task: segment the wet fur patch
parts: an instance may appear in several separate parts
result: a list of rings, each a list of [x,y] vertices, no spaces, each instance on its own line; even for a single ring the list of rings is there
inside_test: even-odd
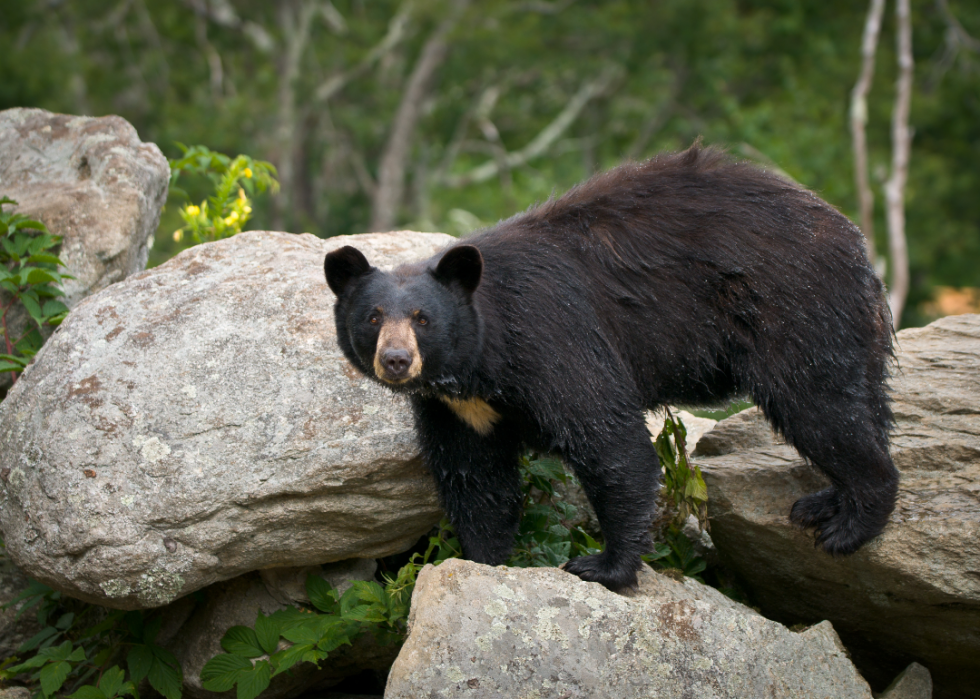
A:
[[[464,422],[474,429],[480,436],[486,436],[492,431],[494,426],[502,417],[481,398],[458,399],[440,395],[441,400]]]
[[[387,383],[398,384],[404,383],[417,377],[422,371],[422,359],[420,355],[416,337],[412,325],[411,319],[405,318],[396,320],[385,320],[382,325],[377,342],[373,366],[376,376]],[[399,380],[392,380],[386,377],[386,373],[380,357],[389,349],[399,349],[408,351],[412,360],[406,377]]]

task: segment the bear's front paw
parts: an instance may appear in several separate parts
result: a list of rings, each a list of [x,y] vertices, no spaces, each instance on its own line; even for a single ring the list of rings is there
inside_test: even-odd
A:
[[[633,562],[610,558],[607,551],[603,553],[575,558],[570,560],[563,565],[562,569],[575,575],[586,581],[597,582],[603,585],[612,591],[619,592],[635,589],[638,585],[637,571],[641,563],[638,557]]]

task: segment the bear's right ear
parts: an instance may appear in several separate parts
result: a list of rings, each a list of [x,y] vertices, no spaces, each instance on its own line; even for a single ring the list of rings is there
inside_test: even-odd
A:
[[[344,246],[327,254],[324,263],[324,269],[327,282],[332,291],[339,297],[347,287],[351,281],[369,272],[371,267],[364,255],[358,250],[351,246]]]

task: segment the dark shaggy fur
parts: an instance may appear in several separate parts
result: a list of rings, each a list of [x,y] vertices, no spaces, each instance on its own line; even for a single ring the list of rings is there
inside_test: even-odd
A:
[[[798,500],[789,516],[794,523],[815,529],[817,542],[831,554],[850,554],[882,530],[894,505],[899,476],[887,452],[891,416],[884,383],[891,351],[891,324],[881,284],[867,260],[860,231],[842,215],[812,193],[745,163],[696,145],[685,152],[623,166],[597,176],[560,197],[469,238],[421,264],[384,274],[350,246],[327,255],[325,272],[338,298],[335,309],[338,337],[345,354],[362,372],[411,395],[422,453],[437,482],[445,508],[470,559],[496,565],[507,559],[521,512],[518,457],[524,447],[560,454],[579,478],[597,514],[607,545],[605,553],[571,560],[565,569],[616,590],[635,585],[641,554],[647,551],[659,475],[658,460],[644,424],[644,410],[668,404],[716,403],[734,395],[749,394],[778,432],[831,480],[832,487]],[[379,325],[419,316],[426,322],[413,324],[422,373],[408,380],[377,372],[375,357]],[[498,418],[484,435],[464,421],[440,396],[482,399]],[[405,360],[386,355],[377,360],[396,373]]]

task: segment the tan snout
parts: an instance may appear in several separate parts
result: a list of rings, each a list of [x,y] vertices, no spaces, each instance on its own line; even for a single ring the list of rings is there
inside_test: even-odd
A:
[[[422,362],[414,330],[410,318],[394,320],[385,320],[379,334],[374,361],[374,369],[378,378],[391,384],[401,384],[417,377],[422,372]]]

